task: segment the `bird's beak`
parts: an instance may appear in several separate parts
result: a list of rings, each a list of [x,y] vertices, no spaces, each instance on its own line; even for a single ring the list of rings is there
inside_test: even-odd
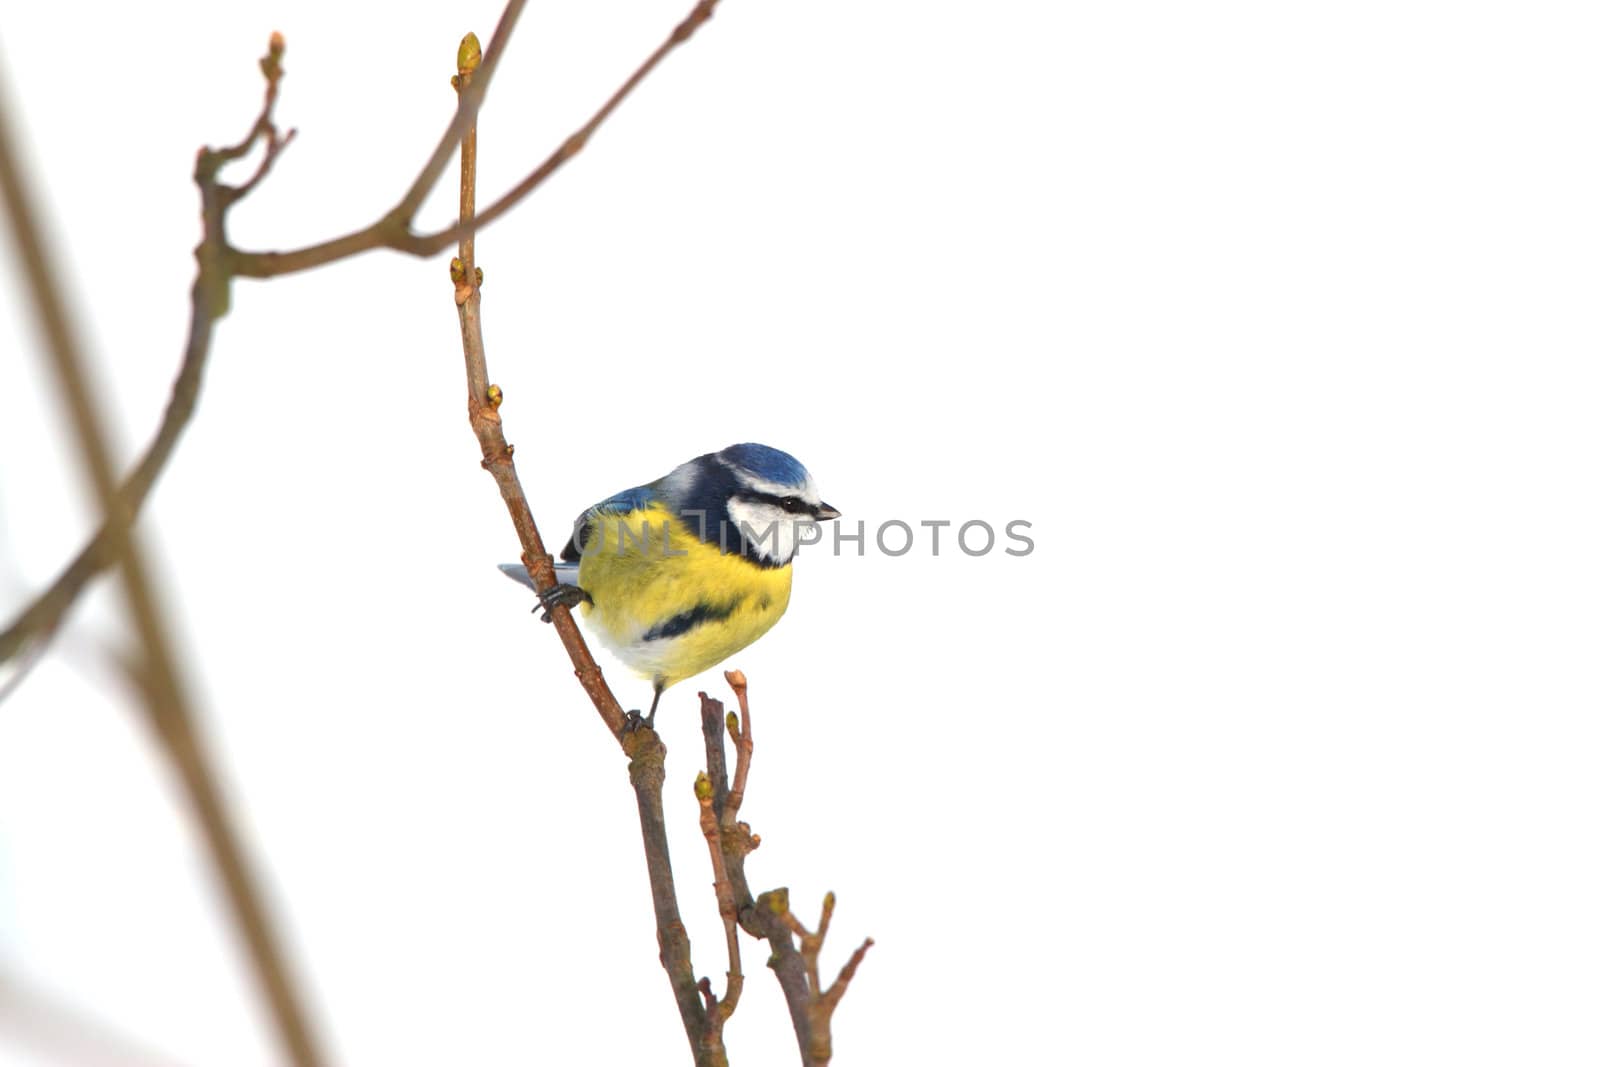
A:
[[[840,517],[841,513],[830,505],[826,503],[821,503],[815,511],[815,518],[822,521],[835,519]]]

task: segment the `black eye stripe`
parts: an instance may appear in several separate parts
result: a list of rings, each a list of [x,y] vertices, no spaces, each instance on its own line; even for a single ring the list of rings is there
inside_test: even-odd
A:
[[[788,512],[800,514],[814,514],[813,506],[798,497],[792,496],[781,497],[774,494],[747,490],[738,494],[740,498],[751,502],[768,504],[779,508]]]

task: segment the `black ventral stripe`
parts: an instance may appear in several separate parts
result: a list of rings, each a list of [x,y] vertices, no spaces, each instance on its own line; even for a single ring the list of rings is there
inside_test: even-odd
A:
[[[644,641],[673,638],[687,633],[706,622],[719,622],[729,618],[742,602],[742,598],[725,605],[713,605],[702,601],[689,611],[678,614],[651,627],[643,636]]]

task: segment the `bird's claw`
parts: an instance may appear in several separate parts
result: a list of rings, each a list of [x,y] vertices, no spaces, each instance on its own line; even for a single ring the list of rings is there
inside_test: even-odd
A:
[[[574,584],[563,583],[554,586],[537,595],[543,610],[542,621],[548,623],[552,622],[552,610],[559,605],[564,605],[570,609],[586,602],[592,604],[594,599],[587,591]],[[541,610],[536,607],[535,612]]]
[[[623,729],[624,735],[631,734],[642,728],[653,730],[654,709],[648,717],[641,714],[637,709],[627,711]]]

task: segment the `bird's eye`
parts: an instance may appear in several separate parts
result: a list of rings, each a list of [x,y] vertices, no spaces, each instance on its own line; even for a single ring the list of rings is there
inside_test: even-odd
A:
[[[800,498],[791,496],[783,498],[780,503],[784,510],[791,512],[799,512],[808,510],[804,502]]]

